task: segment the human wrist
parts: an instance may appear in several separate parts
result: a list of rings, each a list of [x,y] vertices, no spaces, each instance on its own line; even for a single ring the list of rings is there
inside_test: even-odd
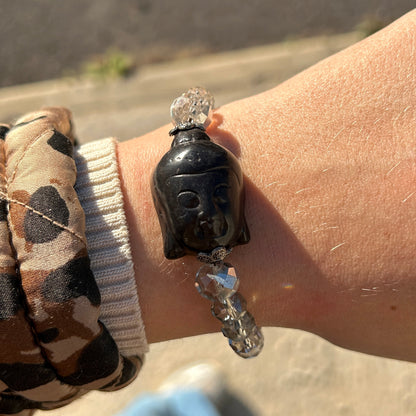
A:
[[[149,342],[204,333],[218,330],[216,322],[206,311],[206,301],[199,298],[193,284],[194,273],[199,267],[197,262],[188,256],[168,264],[163,255],[161,234],[150,192],[150,181],[153,170],[161,156],[169,149],[171,140],[167,134],[169,127],[164,127],[145,136],[118,144],[118,154],[121,174],[126,203],[125,207],[131,233],[132,248],[135,265],[137,284]],[[256,181],[261,173],[253,165],[246,179],[246,191],[247,220],[255,236],[249,245],[236,247],[230,257],[230,261],[237,266],[240,279],[241,293],[247,298],[248,308],[253,314],[260,325],[276,325],[299,326],[294,320],[299,317],[288,313],[288,302],[292,305],[295,300],[287,298],[287,294],[280,291],[281,279],[275,275],[277,268],[272,260],[277,246],[291,246],[283,242],[288,239],[287,230],[282,230],[279,240],[264,241],[265,230],[270,226],[285,227],[276,217],[262,190],[256,189],[252,181]],[[217,129],[215,125],[222,117],[222,108],[214,116],[213,126],[208,131],[215,141],[232,151],[242,161],[244,168],[253,163],[251,156],[245,160],[239,149],[247,138],[244,134],[235,137],[221,126]],[[171,325],[161,333],[163,320],[167,320],[166,325]],[[299,267],[298,259],[293,259],[295,264]],[[299,290],[293,293],[298,296]],[[188,322],[191,315],[192,323]]]
[[[163,247],[159,224],[154,209],[150,189],[150,181],[153,170],[163,154],[169,149],[171,140],[168,135],[169,127],[165,127],[141,137],[120,143],[118,147],[118,156],[121,180],[125,201],[125,210],[130,232],[130,240],[135,268],[137,289],[141,300],[141,307],[146,330],[146,335],[149,342],[154,342],[217,331],[215,320],[207,319],[206,306],[205,300],[200,298],[194,287],[193,283],[196,260],[187,256],[178,260],[167,262],[163,255]]]
[[[233,151],[240,160],[246,179],[246,215],[253,239],[249,245],[236,248],[231,261],[238,266],[242,290],[259,325],[287,326],[309,330],[350,348],[397,356],[393,346],[374,343],[383,331],[409,333],[404,315],[416,313],[403,296],[406,291],[377,293],[371,304],[361,294],[361,288],[379,287],[380,282],[390,283],[396,275],[407,287],[411,287],[410,271],[415,265],[410,252],[414,245],[411,219],[413,171],[409,149],[414,148],[411,126],[413,102],[407,91],[414,91],[414,79],[406,76],[410,64],[408,50],[398,48],[406,34],[399,22],[381,33],[321,63],[270,91],[220,108],[208,133],[214,140]],[[191,295],[194,267],[189,257],[168,266],[163,258],[161,237],[149,190],[150,175],[160,158],[170,146],[169,127],[165,127],[141,138],[123,145],[125,171],[130,198],[134,199],[130,218],[135,231],[138,257],[148,272],[144,274],[156,294],[158,285],[167,281],[183,282],[184,287],[169,287],[198,320],[192,330],[181,332],[188,335],[214,330],[206,316],[206,309]],[[403,305],[401,330],[394,326],[384,306],[394,300]],[[368,334],[368,345],[364,345],[360,335],[364,329]],[[383,70],[376,58],[396,54],[383,61]],[[181,336],[170,327],[168,337]],[[383,325],[376,325],[380,316],[384,316]],[[373,98],[381,95],[377,107]],[[175,311],[176,323],[181,315]]]
[[[416,180],[414,166],[414,96],[408,94],[415,89],[415,78],[410,76],[414,68],[411,51],[414,47],[414,39],[408,41],[409,28],[415,25],[414,11],[376,35],[328,59],[272,90],[238,103],[240,109],[233,104],[221,109],[227,130],[237,132],[241,148],[243,169],[272,209],[269,217],[260,211],[253,218],[263,217],[268,226],[263,228],[260,238],[270,242],[274,219],[280,215],[285,228],[275,227],[275,244],[266,243],[258,253],[257,262],[262,265],[268,262],[274,267],[270,293],[281,309],[274,322],[315,332],[340,345],[366,352],[414,360],[412,349],[415,341],[409,318],[416,313],[410,294],[414,292],[414,255],[415,239],[413,185]],[[244,115],[241,125],[237,125],[238,113]],[[253,232],[260,229],[262,223],[252,226]]]

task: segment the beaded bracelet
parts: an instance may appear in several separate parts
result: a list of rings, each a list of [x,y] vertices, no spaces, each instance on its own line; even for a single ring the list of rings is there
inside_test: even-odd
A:
[[[171,114],[174,126],[170,133],[174,138],[171,148],[162,158],[157,166],[153,175],[152,193],[163,236],[165,258],[176,259],[188,254],[196,255],[200,261],[205,263],[196,274],[195,286],[201,295],[211,301],[211,310],[213,315],[222,322],[222,332],[229,340],[229,345],[240,357],[249,358],[258,355],[263,347],[264,341],[261,331],[256,325],[253,316],[247,311],[245,299],[238,292],[239,280],[233,266],[223,261],[235,245],[248,243],[250,237],[244,214],[244,191],[242,170],[236,157],[226,149],[212,142],[205,131],[210,122],[210,114],[214,104],[213,96],[203,88],[193,88],[174,100],[171,106]]]

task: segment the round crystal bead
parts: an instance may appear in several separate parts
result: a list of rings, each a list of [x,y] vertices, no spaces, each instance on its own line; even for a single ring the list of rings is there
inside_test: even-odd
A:
[[[196,274],[195,286],[201,295],[212,301],[218,300],[221,302],[235,294],[238,290],[239,282],[236,272],[233,266],[227,263],[221,263],[218,265],[203,265]]]
[[[230,339],[234,340],[238,340],[242,341],[243,340],[245,336],[243,328],[241,326],[239,321],[231,318],[224,320],[221,330],[224,336]]]
[[[214,317],[222,321],[229,318],[230,316],[229,311],[227,308],[227,304],[218,300],[214,300],[211,307],[211,311]]]
[[[230,339],[229,344],[234,351],[240,356],[244,358],[251,358],[257,356],[261,351],[264,345],[264,339],[261,331],[258,329],[251,334],[242,340],[234,340]]]
[[[248,312],[244,312],[237,320],[231,317],[223,321],[223,325],[222,329],[223,335],[227,337],[234,340],[247,337],[256,327],[255,321],[252,315]]]
[[[204,88],[200,87],[196,87],[189,90],[173,101],[170,110],[173,126],[190,124],[194,124],[199,126],[206,127],[209,125],[211,112],[214,106],[214,99],[211,93]]]
[[[247,303],[243,296],[241,295],[237,292],[232,296],[228,299],[226,301],[227,303],[230,316],[234,318],[235,319],[237,319],[247,311]]]
[[[246,311],[247,301],[237,292],[229,298],[223,301],[215,300],[211,307],[211,311],[214,317],[215,317],[221,321],[224,321],[231,318],[236,319],[240,318]]]

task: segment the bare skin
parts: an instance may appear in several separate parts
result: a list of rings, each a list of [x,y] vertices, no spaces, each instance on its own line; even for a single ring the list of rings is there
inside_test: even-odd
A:
[[[416,55],[416,12],[411,12],[377,34],[323,61],[270,91],[225,106],[217,110],[208,134],[217,142],[233,151],[240,160],[246,177],[246,214],[252,237],[249,245],[237,247],[229,259],[241,276],[241,292],[249,302],[249,308],[260,325],[293,327],[316,333],[338,345],[367,353],[416,362]],[[149,183],[152,171],[170,145],[169,125],[143,136],[120,144],[118,151],[139,294],[148,340],[152,342],[218,331],[219,323],[210,315],[208,302],[200,297],[194,288],[193,280],[200,263],[190,257],[172,261],[164,260],[160,228],[152,202]]]

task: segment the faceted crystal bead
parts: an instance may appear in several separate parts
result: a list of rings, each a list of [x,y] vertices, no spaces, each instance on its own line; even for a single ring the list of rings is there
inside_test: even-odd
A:
[[[238,320],[234,320],[231,318],[225,320],[221,329],[222,332],[224,336],[230,339],[235,340],[243,340],[245,335],[242,328]]]
[[[241,315],[247,311],[247,303],[243,296],[241,295],[237,292],[227,300],[228,308],[230,316],[234,318],[235,319],[239,318]]]
[[[196,277],[195,286],[201,295],[212,301],[218,300],[223,301],[236,293],[238,289],[239,283],[234,267],[227,263],[221,263],[218,265],[209,265],[207,264],[202,266],[197,273]]]
[[[214,300],[214,301],[211,307],[211,311],[214,317],[222,321],[230,317],[229,311],[227,308],[227,304],[218,300]]]
[[[256,327],[248,336],[241,340],[234,340],[230,339],[229,344],[234,351],[240,356],[244,358],[251,358],[257,356],[261,351],[264,345],[264,339],[262,334],[260,330]]]
[[[183,95],[179,96],[172,103],[170,109],[171,116],[172,122],[175,126],[179,124],[183,124],[189,121],[190,123],[190,108],[191,104],[190,100]]]
[[[205,88],[201,87],[193,87],[188,90],[185,94],[187,96],[194,99],[204,100],[212,109],[214,106],[214,98],[212,94]]]
[[[188,124],[186,123],[191,123],[205,127],[209,126],[210,120],[210,112],[212,111],[214,104],[214,98],[207,90],[201,87],[195,87],[197,88],[192,88],[173,101],[170,111],[171,113],[172,122],[174,126]]]
[[[223,334],[228,338],[236,340],[245,337],[253,331],[256,327],[255,321],[252,315],[248,312],[244,312],[238,319],[230,318],[224,320],[222,330]]]
[[[238,319],[242,314],[246,312],[246,300],[237,292],[229,298],[223,301],[215,300],[212,305],[211,309],[213,316],[222,321],[231,318]]]

